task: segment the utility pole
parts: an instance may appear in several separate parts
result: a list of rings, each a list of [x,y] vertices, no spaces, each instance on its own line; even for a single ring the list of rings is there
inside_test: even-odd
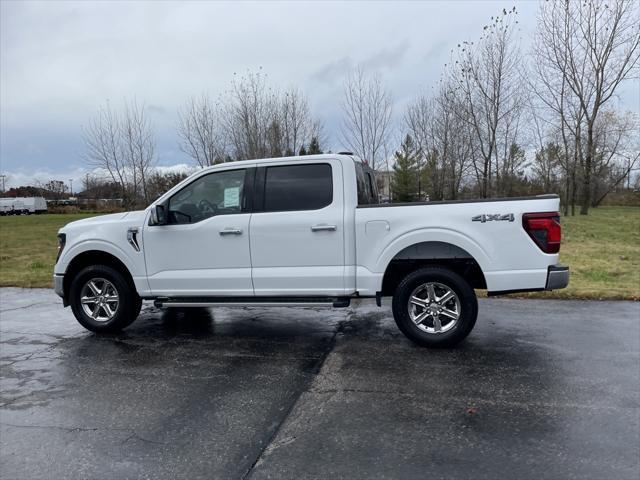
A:
[[[70,195],[72,198],[73,194],[73,179],[69,179],[70,185]]]
[[[0,177],[2,180],[2,193],[6,192],[5,191],[5,180],[6,176],[5,174],[1,174]]]

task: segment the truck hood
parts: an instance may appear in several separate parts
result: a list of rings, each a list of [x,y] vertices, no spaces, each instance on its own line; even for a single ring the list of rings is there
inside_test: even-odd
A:
[[[94,227],[98,225],[106,224],[121,223],[129,225],[141,225],[146,215],[146,210],[139,210],[141,211],[136,211],[104,215],[97,215],[97,216],[71,222],[64,226],[62,230],[69,228],[73,229],[78,228],[82,228],[86,226],[90,226]]]

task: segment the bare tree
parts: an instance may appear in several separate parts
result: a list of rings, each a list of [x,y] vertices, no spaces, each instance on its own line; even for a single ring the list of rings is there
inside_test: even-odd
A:
[[[501,163],[511,161],[510,150],[518,135],[519,116],[522,112],[523,99],[522,90],[522,60],[515,34],[517,22],[515,6],[511,11],[503,10],[502,15],[492,18],[490,24],[485,26],[479,42],[464,42],[458,46],[457,56],[451,68],[458,76],[456,94],[462,95],[461,110],[457,111],[458,115],[471,126],[474,133],[474,143],[478,146],[473,163],[481,197],[486,197],[500,190]]]
[[[195,160],[198,165],[202,167],[213,165],[225,161],[226,155],[226,145],[218,110],[207,95],[203,94],[199,98],[191,97],[179,112],[178,129],[181,150]]]
[[[235,160],[268,157],[275,157],[297,155],[305,145],[309,146],[313,138],[320,142],[323,136],[321,122],[312,116],[307,98],[298,88],[290,87],[282,93],[267,84],[266,75],[259,71],[257,73],[249,72],[244,76],[234,78],[231,87],[220,100],[220,135],[228,139],[230,144],[228,156]]]
[[[141,199],[148,203],[147,177],[154,161],[155,155],[155,144],[152,128],[147,118],[144,106],[139,107],[135,101],[129,103],[125,101],[123,112],[119,114],[113,111],[108,102],[105,107],[100,108],[97,115],[92,119],[84,130],[84,138],[86,150],[84,156],[86,161],[89,166],[106,171],[111,180],[119,186],[125,208],[132,208]]]
[[[367,76],[362,68],[358,67],[348,75],[344,85],[344,93],[342,107],[344,117],[340,134],[340,140],[353,152],[370,163],[373,169],[377,170],[387,163],[388,144],[391,132],[392,101],[389,92],[385,89],[378,75]]]
[[[267,85],[265,76],[260,70],[257,74],[249,72],[246,76],[235,78],[229,91],[227,91],[221,103],[224,133],[230,141],[233,158],[237,160],[268,157],[279,147],[278,143],[280,139],[279,120],[279,103],[277,93]]]
[[[124,162],[131,171],[133,196],[135,198],[141,197],[147,205],[150,201],[147,183],[149,172],[155,162],[155,140],[152,128],[146,114],[145,105],[139,106],[135,100],[129,103],[125,103],[123,116],[121,124],[121,138]]]
[[[128,189],[130,180],[125,161],[122,155],[121,144],[121,123],[119,118],[107,101],[106,106],[99,109],[97,115],[88,124],[84,130],[85,154],[86,163],[91,167],[101,169],[106,171],[114,183],[119,185],[121,197],[125,204],[129,204],[129,194]]]
[[[449,83],[443,81],[434,98],[421,96],[407,108],[404,119],[406,127],[417,144],[418,168],[421,173],[419,191],[426,188],[431,199],[456,199],[469,170],[472,150],[471,132],[466,122],[462,121],[456,111],[460,107]]]
[[[581,214],[587,214],[592,200],[592,178],[594,173],[595,141],[595,130],[598,118],[603,108],[614,96],[619,85],[630,76],[637,63],[640,52],[640,24],[635,9],[636,3],[625,0],[594,0],[575,2],[566,0],[562,2],[545,2],[541,7],[539,19],[539,30],[536,43],[537,59],[549,73],[546,78],[554,77],[567,87],[561,94],[573,97],[579,108],[580,122],[575,126],[584,131],[585,137],[584,143],[579,139],[582,135],[575,134],[576,155],[584,147],[584,156],[581,160],[582,167]]]
[[[288,156],[297,155],[303,146],[311,140],[314,130],[314,123],[311,117],[309,105],[307,99],[301,91],[294,87],[290,87],[282,96],[280,103],[280,115],[281,133],[283,140],[284,154]]]
[[[626,179],[630,176],[630,173],[640,159],[640,142],[638,135],[640,124],[638,120],[638,116],[629,112],[623,115],[618,114],[612,110],[602,112],[595,127],[594,137],[593,178],[592,187],[591,206],[596,207],[603,201],[605,197]]]

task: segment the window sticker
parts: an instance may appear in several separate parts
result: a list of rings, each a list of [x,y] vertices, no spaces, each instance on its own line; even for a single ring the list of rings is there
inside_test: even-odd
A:
[[[239,207],[240,205],[240,187],[233,187],[229,188],[224,188],[224,208]]]

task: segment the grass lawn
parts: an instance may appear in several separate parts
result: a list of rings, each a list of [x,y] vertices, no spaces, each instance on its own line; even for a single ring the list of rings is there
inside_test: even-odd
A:
[[[563,241],[561,249],[561,262],[571,267],[571,281],[567,289],[550,292],[541,292],[524,295],[528,297],[543,298],[640,299],[640,207],[602,207],[592,210],[589,216],[562,217]],[[0,217],[0,286],[51,287],[51,277],[56,254],[56,233],[59,228],[70,221],[92,216],[95,214],[47,214],[41,215]]]
[[[52,277],[57,251],[57,232],[59,228],[72,221],[93,216],[97,214],[43,214],[24,216],[6,216],[0,217],[0,286],[41,287],[52,287]]]
[[[633,299],[640,300],[640,207],[600,207],[591,210],[588,216],[563,217],[561,221],[562,225],[562,241],[560,253],[560,262],[569,266],[571,271],[570,284],[566,289],[550,292],[529,293],[527,297],[545,298]]]

